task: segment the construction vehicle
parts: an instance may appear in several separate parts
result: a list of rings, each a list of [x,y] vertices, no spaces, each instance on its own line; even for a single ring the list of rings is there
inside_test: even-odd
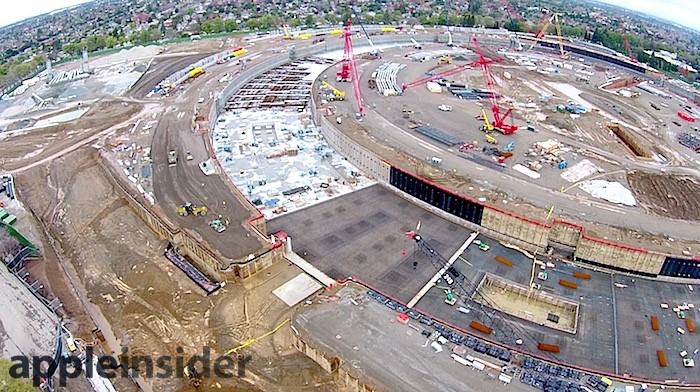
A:
[[[218,233],[220,233],[226,230],[226,226],[225,226],[221,217],[219,217],[209,222],[210,227],[216,231]]]
[[[295,38],[289,33],[289,28],[287,24],[286,23],[282,25],[284,36],[283,34],[283,39],[287,40],[291,40]]]
[[[360,25],[362,31],[367,39],[371,49],[366,58],[370,60],[372,59],[376,59],[380,58],[380,51],[374,46],[372,41],[363,24],[362,23],[360,15],[362,11],[358,7],[354,7],[355,16],[359,25]]]
[[[169,166],[175,166],[177,163],[177,154],[175,150],[170,150],[168,156],[168,162]]]
[[[487,134],[485,137],[486,142],[490,143],[491,144],[497,145],[498,144],[498,140],[492,136]]]
[[[515,142],[510,142],[504,147],[504,151],[508,152],[513,151],[513,150],[515,146]]]
[[[484,109],[482,109],[481,114],[481,115],[476,118],[481,119],[484,123],[480,129],[482,131],[486,132],[487,134],[493,132],[494,128],[489,121]]]
[[[489,250],[490,248],[490,246],[488,245],[483,241],[476,239],[478,240],[474,240],[474,244],[478,246],[480,250],[484,251],[485,252]]]
[[[549,26],[554,22],[556,30],[556,37],[558,40],[560,51],[560,55],[562,59],[570,59],[570,56],[564,51],[564,47],[563,40],[561,33],[561,27],[559,22],[559,18],[560,14],[556,13],[552,13],[552,14],[545,22],[541,30],[535,35],[535,40],[532,44],[528,49],[528,51],[532,50],[534,47],[545,35]]]
[[[194,362],[190,362],[187,366],[184,367],[183,372],[185,376],[186,376],[188,380],[188,384],[197,389],[200,387],[202,382],[201,377],[194,366]]]
[[[438,63],[436,64],[441,65],[452,64],[452,60],[450,56],[443,56],[438,59]]]
[[[327,88],[332,92],[333,92],[334,98],[341,101],[345,99],[345,92],[339,90],[325,81],[322,81],[322,85]]]
[[[188,76],[190,78],[195,78],[199,76],[205,72],[203,67],[197,67],[189,71]]]
[[[177,208],[177,212],[182,216],[194,215],[195,216],[202,216],[207,215],[208,209],[205,205],[200,207],[196,206],[191,203],[187,203],[183,205],[178,207]]]

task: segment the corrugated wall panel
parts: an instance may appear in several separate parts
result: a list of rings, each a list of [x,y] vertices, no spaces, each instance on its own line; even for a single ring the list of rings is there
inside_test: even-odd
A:
[[[453,215],[479,225],[481,224],[484,207],[481,205],[463,197],[452,193],[413,175],[392,167],[389,176],[391,185],[408,194],[435,207]]]
[[[685,278],[700,279],[700,260],[676,258],[670,256],[665,258],[660,274],[665,276]]]

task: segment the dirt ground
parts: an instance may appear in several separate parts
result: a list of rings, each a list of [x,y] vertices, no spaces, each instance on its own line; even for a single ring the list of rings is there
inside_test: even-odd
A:
[[[90,302],[97,306],[106,319],[120,346],[129,348],[129,355],[173,355],[178,347],[183,347],[186,356],[200,354],[203,346],[211,347],[213,359],[243,340],[261,335],[288,317],[290,309],[276,298],[270,299],[272,290],[299,273],[295,268],[285,264],[274,267],[246,285],[230,284],[211,297],[205,297],[200,289],[161,255],[165,244],[140,219],[114,189],[96,162],[96,153],[87,147],[71,153],[47,166],[36,167],[17,176],[17,186],[25,203],[33,210],[55,240],[58,250],[77,272],[78,281],[72,283],[84,288]],[[227,390],[335,390],[332,379],[306,357],[296,352],[289,344],[289,328],[283,329],[275,335],[246,350],[254,358],[249,366],[255,386],[241,379],[208,379],[208,386],[220,385]],[[79,301],[63,299],[71,296],[71,290],[56,260],[49,255],[36,271],[47,279],[48,285],[65,304],[65,310],[71,318],[69,326],[82,340],[93,341],[90,331],[94,324],[82,313]],[[154,390],[191,390],[180,379],[151,380]]]
[[[143,108],[141,104],[114,99],[105,99],[91,105],[89,110],[78,120],[41,129],[33,130],[14,136],[10,136],[2,140],[0,144],[0,170],[14,170],[29,162],[42,159],[82,141],[106,129],[108,125],[118,124],[137,114]]]
[[[671,218],[696,221],[700,220],[700,184],[697,179],[690,177],[669,176],[644,172],[632,172],[627,175],[628,181],[634,193],[636,198],[647,211],[658,215]]]

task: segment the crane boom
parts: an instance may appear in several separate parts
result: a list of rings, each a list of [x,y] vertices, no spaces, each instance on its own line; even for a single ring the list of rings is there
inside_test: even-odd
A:
[[[525,347],[532,348],[536,347],[538,342],[536,338],[519,324],[512,316],[502,310],[500,306],[487,296],[483,295],[476,285],[468,278],[452,267],[447,269],[446,273],[456,274],[453,284],[448,283],[448,289],[459,297],[475,310],[475,318],[492,329],[494,338],[500,342],[509,345],[524,343]],[[404,234],[416,243],[417,248],[424,254],[432,266],[440,272],[449,265],[448,260],[434,249],[430,245],[423,237],[412,230]]]
[[[513,108],[508,109],[505,114],[501,115],[500,109],[495,92],[493,79],[490,73],[488,66],[493,63],[503,61],[503,59],[498,59],[501,61],[486,59],[483,54],[476,36],[472,36],[472,41],[479,58],[477,62],[481,67],[483,71],[488,90],[487,95],[491,104],[491,108],[494,118],[493,127],[505,134],[509,134],[515,132],[518,128],[517,126],[504,123],[506,119],[511,113]]]
[[[344,99],[345,95],[345,92],[339,90],[325,81],[322,81],[322,85],[324,86],[333,92],[335,96],[341,99]]]
[[[533,34],[537,34],[537,32],[530,27],[525,21],[511,6],[506,0],[500,0],[500,1],[507,10],[508,12],[511,16],[516,18],[528,31]]]
[[[370,54],[375,55],[377,55],[379,51],[376,49],[374,45],[362,22],[361,23],[360,10],[358,9],[354,9],[355,13],[355,16],[360,27],[368,41],[369,44],[371,48]]]
[[[435,80],[455,74],[463,71],[463,70],[472,68],[479,65],[478,61],[469,63],[439,73],[432,76],[428,76],[412,82],[402,85],[402,92],[409,88],[424,84],[431,81]]]

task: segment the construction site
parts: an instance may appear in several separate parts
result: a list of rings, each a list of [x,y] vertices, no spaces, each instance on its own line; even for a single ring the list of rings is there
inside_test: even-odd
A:
[[[192,367],[186,378],[134,378],[116,379],[105,389],[86,382],[69,390],[266,390],[472,390],[475,383],[519,390],[604,391],[611,386],[697,386],[694,289],[700,274],[698,155],[692,142],[698,108],[661,88],[658,74],[621,54],[604,54],[547,32],[559,14],[552,14],[542,34],[517,34],[496,30],[363,26],[360,21],[336,28],[221,38],[161,48],[140,46],[108,57],[48,68],[31,87],[3,102],[0,169],[3,174],[2,225],[18,243],[2,254],[8,271],[25,284],[5,283],[13,291],[29,290],[48,310],[37,333],[0,335],[4,341],[34,341],[17,347],[25,351],[47,350],[70,335],[69,352],[97,346],[103,353],[172,354],[180,347],[189,356],[210,347],[212,355],[251,356],[244,378],[203,377]],[[66,323],[49,340],[56,319]]]

